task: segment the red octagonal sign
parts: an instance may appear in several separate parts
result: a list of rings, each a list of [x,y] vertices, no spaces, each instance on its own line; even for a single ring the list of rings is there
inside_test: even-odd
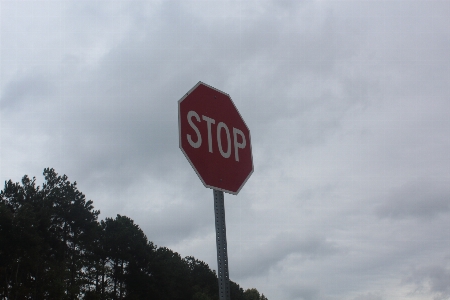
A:
[[[178,101],[179,115],[179,138],[180,148],[205,186],[211,188],[237,195],[253,171],[250,132],[229,95],[200,81],[182,98]]]

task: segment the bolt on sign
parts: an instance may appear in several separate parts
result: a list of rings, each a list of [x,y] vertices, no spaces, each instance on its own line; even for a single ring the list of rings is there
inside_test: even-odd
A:
[[[237,195],[253,172],[253,167],[250,132],[240,114],[229,95],[200,81],[182,98],[178,101],[179,111],[179,138],[180,148],[203,183],[206,187]]]

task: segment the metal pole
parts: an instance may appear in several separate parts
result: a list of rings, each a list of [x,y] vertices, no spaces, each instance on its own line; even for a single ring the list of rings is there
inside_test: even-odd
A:
[[[230,291],[229,278],[228,263],[227,250],[226,231],[225,218],[224,197],[224,193],[218,190],[214,190],[214,201],[215,217],[216,239],[217,252],[218,270],[219,296],[219,300],[230,300]]]

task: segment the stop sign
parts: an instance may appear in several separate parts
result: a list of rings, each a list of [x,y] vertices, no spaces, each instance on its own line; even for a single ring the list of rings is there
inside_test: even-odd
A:
[[[250,132],[229,95],[200,81],[182,98],[178,101],[179,117],[179,140],[180,148],[205,186],[211,188],[237,195],[253,171],[253,167]]]

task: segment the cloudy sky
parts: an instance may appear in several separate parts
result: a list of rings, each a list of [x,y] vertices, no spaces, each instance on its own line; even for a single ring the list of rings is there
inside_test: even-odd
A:
[[[244,288],[255,287],[270,299],[314,300],[450,299],[450,1],[37,1],[1,1],[0,106],[0,180],[19,181],[24,174],[35,176],[41,184],[43,168],[52,167],[60,174],[67,174],[101,213],[100,219],[118,214],[130,216],[156,245],[169,247],[183,256],[192,255],[217,269],[212,190],[205,188],[178,147],[178,100],[200,80],[229,94],[251,130],[254,172],[238,196],[225,194],[230,277]]]

